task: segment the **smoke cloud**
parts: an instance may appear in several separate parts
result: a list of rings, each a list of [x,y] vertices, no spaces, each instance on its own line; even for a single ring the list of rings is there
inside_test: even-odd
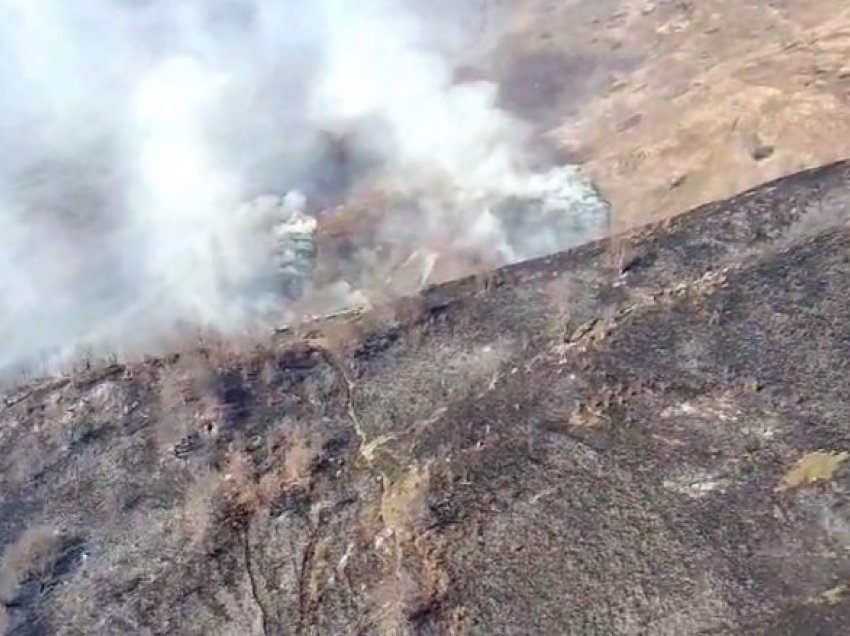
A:
[[[527,150],[531,130],[498,106],[497,86],[485,82],[453,83],[454,56],[467,45],[475,19],[472,3],[416,3],[393,0],[0,0],[0,152],[0,373],[71,358],[85,351],[128,353],[144,351],[181,325],[230,331],[278,324],[286,319],[287,305],[267,276],[272,249],[266,225],[244,205],[259,196],[299,190],[314,213],[364,192],[381,191],[399,204],[375,232],[413,250],[439,238],[441,249],[487,249],[498,264],[553,252],[599,234],[605,207],[572,166],[539,172]],[[534,215],[516,201],[534,201]]]

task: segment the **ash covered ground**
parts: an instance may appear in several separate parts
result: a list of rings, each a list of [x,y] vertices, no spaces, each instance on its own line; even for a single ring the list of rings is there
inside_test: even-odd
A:
[[[787,178],[629,236],[617,243],[625,258],[612,264],[610,240],[432,288],[414,301],[317,322],[307,329],[246,342],[230,337],[143,362],[104,365],[6,393],[0,408],[0,625],[13,635],[66,633],[233,634],[532,634],[845,634],[850,610],[850,515],[847,510],[850,400],[846,380],[850,267],[850,165],[843,163]]]

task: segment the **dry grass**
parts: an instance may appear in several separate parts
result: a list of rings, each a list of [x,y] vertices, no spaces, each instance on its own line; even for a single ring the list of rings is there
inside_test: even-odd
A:
[[[247,453],[240,450],[233,450],[228,453],[222,471],[207,468],[193,474],[184,489],[181,516],[182,525],[191,546],[200,546],[210,530],[212,519],[221,504],[226,502],[231,507],[250,514],[269,509],[286,489],[309,481],[320,454],[321,445],[316,437],[301,428],[284,434],[285,441],[272,460],[272,469],[263,473],[256,467]]]
[[[181,522],[190,545],[196,547],[200,546],[210,530],[212,517],[216,502],[216,497],[221,493],[222,475],[214,470],[207,468],[193,474],[183,493],[183,505],[180,510]]]
[[[190,352],[179,356],[175,362],[164,369],[157,380],[160,414],[154,427],[154,441],[162,457],[171,453],[178,442],[202,428],[205,423],[212,424],[216,421],[218,412],[218,402],[213,391],[213,369],[205,357],[199,352]]]
[[[238,518],[228,520],[241,523],[249,519],[267,503],[259,489],[259,480],[248,456],[242,451],[231,451],[227,456],[222,470],[206,469],[194,474],[187,483],[183,493],[183,504],[180,521],[188,544],[194,548],[201,547],[211,531],[217,531],[217,524],[235,514]]]
[[[442,564],[441,549],[428,533],[429,512],[427,504],[427,495],[432,483],[432,475],[429,466],[411,465],[392,481],[385,479],[378,512],[383,527],[379,534],[378,547],[384,540],[392,550],[392,557],[386,564],[386,573],[371,594],[370,621],[378,634],[400,635],[416,632],[417,617],[424,617],[438,604],[448,588],[449,579]]]
[[[193,434],[209,435],[214,433],[222,423],[229,407],[223,401],[217,385],[223,374],[238,373],[245,379],[253,372],[262,383],[270,384],[275,381],[278,352],[272,334],[266,333],[262,338],[245,335],[231,338],[214,333],[196,334],[197,339],[186,340],[184,347],[164,362],[154,381],[157,387],[159,415],[154,427],[154,441],[162,456],[170,454],[177,443]]]
[[[257,493],[256,498],[257,505],[267,507],[287,489],[297,485],[303,485],[309,481],[320,455],[321,444],[316,437],[303,428],[298,428],[287,434],[285,442],[282,446],[282,450],[275,459],[275,467],[260,477],[256,486]]]
[[[189,545],[196,548],[201,546],[213,528],[213,519],[223,503],[252,516],[260,510],[267,510],[288,486],[307,478],[309,474],[309,468],[315,460],[315,455],[305,447],[297,446],[278,470],[273,470],[259,476],[246,453],[236,451],[229,453],[223,472],[208,468],[194,474],[184,489],[181,513],[181,523]]]
[[[425,517],[426,511],[425,499],[429,486],[430,476],[428,467],[422,467],[415,465],[407,470],[397,479],[385,485],[380,507],[380,515],[385,527],[392,532],[398,542],[406,541],[412,539],[415,531]]]
[[[233,451],[228,454],[222,478],[222,487],[229,495],[231,500],[235,502],[245,509],[254,511],[260,508],[264,503],[258,488],[258,478],[250,459],[246,453],[238,451]]]
[[[817,451],[806,454],[798,460],[789,472],[785,474],[776,488],[777,493],[796,488],[830,480],[843,462],[850,458],[850,452],[835,452]]]
[[[638,61],[635,69],[622,73],[607,92],[586,98],[575,117],[563,120],[563,128],[554,135],[585,158],[585,168],[615,207],[620,228],[631,227],[685,211],[705,202],[723,199],[755,185],[809,167],[823,164],[850,154],[846,66],[850,40],[846,36],[850,12],[841,0],[810,0],[767,5],[753,0],[714,0],[706,2],[657,3],[652,11],[642,11],[643,0],[619,0],[615,9],[624,12],[626,20],[603,22],[591,31],[600,39],[619,43],[601,58],[612,61],[620,51],[630,51]],[[553,28],[552,21],[573,19],[567,7],[556,17],[539,15],[529,20],[528,31]],[[579,36],[558,38],[552,45],[580,54]],[[527,6],[543,5],[542,0],[522,2]]]
[[[551,310],[553,326],[553,335],[557,340],[552,350],[563,361],[567,351],[570,347],[571,320],[574,313],[577,294],[576,285],[570,275],[562,275],[546,284],[543,290],[547,304]]]
[[[0,567],[0,598],[7,601],[13,598],[19,585],[30,577],[41,575],[54,559],[60,536],[56,530],[45,526],[37,526],[27,530],[4,550]]]
[[[838,605],[846,599],[850,590],[850,585],[846,582],[845,582],[826,590],[816,597],[810,600],[813,602],[820,602],[830,606]]]
[[[207,367],[213,371],[224,368],[236,363],[264,357],[271,350],[270,333],[266,328],[258,331],[248,331],[240,333],[231,333],[227,334],[211,333],[202,334],[197,351],[204,361]]]
[[[396,327],[406,327],[413,331],[425,315],[425,303],[420,295],[397,298],[388,295],[372,298],[368,309],[349,312],[318,321],[306,322],[295,326],[291,331],[294,340],[292,344],[302,343],[330,354],[338,363],[356,351],[372,336]]]
[[[319,325],[307,325],[295,332],[298,339],[318,348],[323,349],[338,358],[346,357],[357,348],[366,336],[367,330],[363,323],[357,318],[344,318],[337,320],[332,320]]]
[[[410,575],[403,571],[399,571],[385,579],[376,587],[372,594],[371,603],[370,621],[377,633],[383,636],[402,636],[413,632],[409,617],[414,610],[419,599],[419,587]]]
[[[304,480],[309,477],[319,455],[319,445],[310,433],[302,428],[298,428],[294,433],[285,452],[282,470],[285,485],[291,485]]]

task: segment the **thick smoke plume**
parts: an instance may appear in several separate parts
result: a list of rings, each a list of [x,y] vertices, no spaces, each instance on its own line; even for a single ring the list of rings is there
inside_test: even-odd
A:
[[[444,2],[436,11],[401,0],[0,0],[0,284],[0,372],[77,356],[83,351],[128,353],[146,350],[179,325],[237,330],[283,322],[288,307],[268,275],[271,248],[266,221],[247,203],[262,195],[301,191],[314,212],[361,192],[380,191],[406,203],[404,221],[393,214],[375,231],[425,245],[448,224],[457,229],[443,248],[488,248],[501,263],[555,251],[597,232],[600,204],[571,167],[539,174],[526,153],[530,130],[497,106],[497,87],[487,83],[454,84],[452,55],[466,43],[469,11]],[[525,221],[506,199],[538,200],[539,213],[563,216],[555,225]]]

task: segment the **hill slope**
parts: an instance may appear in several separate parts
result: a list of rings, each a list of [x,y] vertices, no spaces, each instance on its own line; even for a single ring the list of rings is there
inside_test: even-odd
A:
[[[10,633],[178,633],[259,634],[358,633],[839,634],[850,616],[850,524],[843,450],[850,449],[850,387],[847,383],[850,297],[850,164],[840,163],[778,181],[610,243],[602,243],[437,288],[374,315],[342,316],[259,345],[215,343],[163,360],[107,367],[29,386],[6,396],[0,415],[0,544],[5,546],[0,592]]]
[[[510,36],[484,64],[502,83],[507,105],[545,127],[552,139],[574,156],[615,207],[622,227],[631,227],[727,197],[762,182],[849,156],[848,66],[850,9],[842,0],[594,0],[523,0],[511,2]],[[495,7],[499,0],[484,2]]]

